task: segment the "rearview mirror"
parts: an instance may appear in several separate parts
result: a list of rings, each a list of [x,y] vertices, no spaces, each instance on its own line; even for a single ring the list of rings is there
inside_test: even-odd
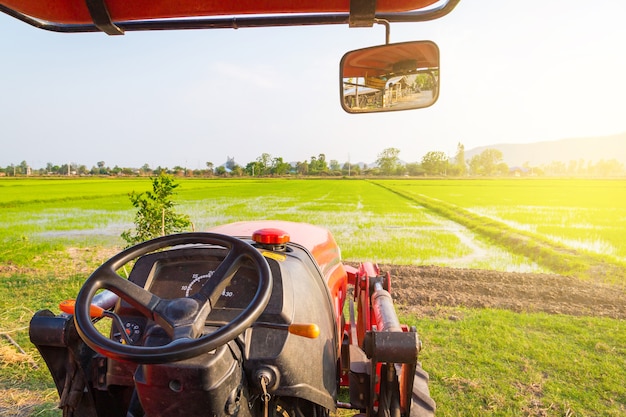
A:
[[[348,52],[343,56],[340,66],[340,91],[342,108],[349,113],[361,113],[380,112],[424,108],[432,105],[437,100],[439,91],[439,49],[435,43],[428,41],[416,41],[371,47]]]

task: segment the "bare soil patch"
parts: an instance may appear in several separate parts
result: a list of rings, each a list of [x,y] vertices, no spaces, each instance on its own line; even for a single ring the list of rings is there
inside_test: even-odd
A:
[[[392,295],[402,310],[413,313],[430,314],[437,308],[442,306],[480,308],[495,308],[511,310],[517,312],[542,312],[557,314],[596,316],[626,319],[626,287],[584,281],[574,278],[551,274],[515,273],[486,270],[448,268],[433,266],[413,266],[379,265],[383,272],[389,271],[392,276]]]

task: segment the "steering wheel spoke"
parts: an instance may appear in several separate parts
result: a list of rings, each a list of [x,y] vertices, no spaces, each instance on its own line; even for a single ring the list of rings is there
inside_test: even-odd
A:
[[[211,305],[215,305],[222,292],[231,282],[234,276],[244,263],[245,255],[239,248],[233,247],[228,253],[224,259],[219,265],[211,277],[211,279],[206,282],[200,290],[198,295],[211,301]]]
[[[111,268],[104,268],[99,278],[100,282],[99,284],[100,288],[108,289],[130,304],[144,315],[150,318],[152,313],[157,310],[162,300],[158,297],[143,288],[120,276]]]

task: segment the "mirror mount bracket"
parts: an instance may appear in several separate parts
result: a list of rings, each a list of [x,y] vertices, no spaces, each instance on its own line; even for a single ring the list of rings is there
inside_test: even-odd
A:
[[[109,35],[123,35],[124,31],[114,24],[109,13],[105,0],[86,0],[85,2],[95,26],[103,32]]]
[[[376,9],[376,0],[350,0],[349,27],[372,27],[375,21]]]

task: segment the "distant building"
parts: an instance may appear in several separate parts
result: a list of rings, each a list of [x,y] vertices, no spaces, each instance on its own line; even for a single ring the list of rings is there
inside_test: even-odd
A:
[[[514,166],[509,168],[509,174],[516,177],[527,176],[531,175],[531,171],[529,168],[517,166]]]

